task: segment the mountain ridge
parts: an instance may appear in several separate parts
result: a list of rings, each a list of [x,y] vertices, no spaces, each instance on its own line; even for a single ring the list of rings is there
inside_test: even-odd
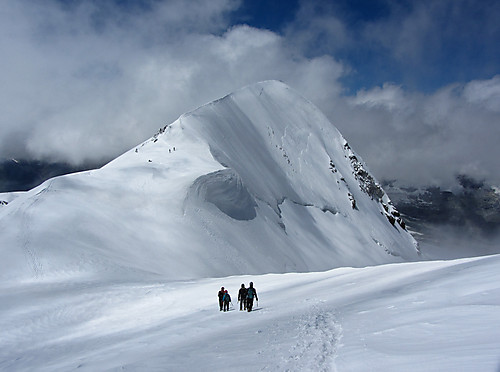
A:
[[[316,107],[282,83],[269,81],[249,86],[183,115],[149,139],[99,169],[55,178],[26,193],[22,193],[0,211],[0,225],[7,233],[5,239],[10,249],[2,251],[11,258],[3,264],[4,276],[16,276],[11,267],[16,267],[29,277],[82,274],[120,276],[132,272],[174,278],[226,276],[235,274],[325,270],[341,266],[359,266],[419,259],[417,243],[401,224],[396,223],[397,212],[360,157],[355,155],[339,132]],[[376,188],[372,195],[361,187],[363,183]]]

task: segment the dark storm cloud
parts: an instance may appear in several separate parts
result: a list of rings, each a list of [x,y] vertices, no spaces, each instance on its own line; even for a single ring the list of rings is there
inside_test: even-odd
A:
[[[68,160],[77,163],[114,157],[152,135],[158,128],[173,121],[181,114],[248,84],[267,79],[281,79],[321,108],[363,157],[378,178],[397,178],[408,182],[449,183],[455,173],[466,172],[500,183],[495,138],[499,138],[500,108],[497,49],[492,40],[498,36],[498,26],[493,22],[498,6],[491,1],[467,18],[473,9],[469,1],[453,1],[408,3],[403,7],[392,2],[379,1],[380,6],[369,12],[351,5],[362,2],[304,2],[276,29],[255,27],[234,23],[232,17],[251,3],[226,0],[173,1],[115,2],[76,1],[68,2],[46,0],[42,2],[22,1],[5,1],[0,14],[0,100],[3,106],[0,121],[0,157],[28,157]],[[446,70],[453,72],[434,84],[440,88],[419,92],[417,84],[410,90],[407,83],[420,78],[427,81]],[[444,46],[453,51],[457,63],[448,68],[448,58],[439,50]],[[460,23],[471,26],[471,36],[460,30]],[[473,41],[478,45],[479,56],[471,56]],[[481,25],[476,24],[477,17],[486,17]],[[440,20],[448,11],[450,21]],[[468,78],[459,80],[458,71]]]

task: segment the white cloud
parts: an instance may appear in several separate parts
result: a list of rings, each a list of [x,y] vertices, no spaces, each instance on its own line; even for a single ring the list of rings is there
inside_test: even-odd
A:
[[[332,3],[319,1],[301,1],[294,21],[286,25],[284,33],[291,44],[300,49],[303,54],[314,56],[325,54],[333,54],[339,49],[349,44],[355,43],[355,38],[350,34],[344,21],[337,14]]]
[[[464,96],[467,102],[478,105],[484,106],[487,110],[496,112],[500,112],[500,75],[498,75],[488,80],[473,81],[466,85],[464,89]]]
[[[268,79],[283,79],[300,87],[309,83],[301,77],[308,76],[319,81],[323,73],[339,68],[331,58],[308,59],[301,56],[294,57],[284,44],[283,38],[274,33],[245,26],[229,27],[225,14],[239,4],[233,1],[200,1],[194,6],[181,1],[153,3],[153,10],[142,10],[137,14],[129,14],[120,9],[100,8],[95,3],[85,2],[73,8],[63,8],[56,3],[46,2],[43,7],[24,2],[9,2],[2,15],[0,42],[7,57],[0,62],[3,82],[0,97],[7,108],[0,119],[0,156],[32,156],[79,162],[116,156],[151,135],[159,127],[176,119],[180,114],[250,83]],[[14,137],[20,141],[15,146],[10,143]]]
[[[452,187],[455,182],[455,176],[461,173],[500,184],[500,174],[497,161],[499,154],[496,143],[500,137],[500,100],[497,93],[500,88],[500,79],[496,77],[488,80],[474,81],[464,85],[455,84],[444,88],[433,94],[427,95],[406,92],[399,87],[390,84],[359,92],[357,96],[347,100],[349,104],[348,108],[335,111],[340,105],[336,106],[329,114],[346,137],[352,140],[354,147],[365,159],[378,178],[399,179],[410,185],[425,185],[432,184]]]
[[[7,1],[0,14],[0,45],[2,52],[0,63],[0,99],[3,108],[0,120],[0,157],[28,156],[75,162],[95,161],[116,156],[151,136],[158,128],[173,121],[181,114],[248,84],[267,79],[283,80],[321,108],[363,157],[378,178],[399,178],[410,183],[451,183],[455,173],[464,171],[491,179],[500,184],[495,139],[500,138],[499,77],[448,86],[430,95],[409,92],[395,83],[361,90],[353,97],[346,97],[340,80],[351,68],[325,53],[311,58],[306,41],[325,37],[330,51],[352,39],[345,26],[337,18],[334,29],[324,27],[328,13],[315,23],[314,12],[303,6],[298,13],[308,15],[296,24],[290,24],[283,35],[242,25],[232,26],[227,15],[240,4],[227,0],[198,1],[196,7],[181,0],[172,2],[151,2],[152,9],[125,10],[83,1],[78,6],[61,7],[58,2]],[[302,33],[305,19],[312,25]]]
[[[382,87],[376,87],[369,90],[363,89],[357,92],[356,97],[351,101],[355,105],[359,105],[374,108],[380,107],[389,111],[407,111],[411,108],[407,101],[408,101],[401,87],[386,82]]]

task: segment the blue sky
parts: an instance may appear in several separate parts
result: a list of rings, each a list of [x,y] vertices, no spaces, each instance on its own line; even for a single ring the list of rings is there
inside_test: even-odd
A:
[[[392,1],[335,0],[249,1],[227,0],[121,0],[109,1],[85,0],[5,0],[0,11],[0,80],[0,100],[4,105],[0,123],[0,158],[23,157],[79,163],[111,159],[149,137],[160,127],[175,120],[181,114],[248,84],[267,79],[282,80],[317,105],[365,160],[379,179],[400,179],[407,183],[451,185],[457,174],[463,173],[500,184],[496,139],[500,137],[500,2],[488,0]]]
[[[500,29],[497,24],[500,14],[500,3],[496,1],[398,1],[376,0],[307,1],[304,6],[298,1],[245,1],[234,17],[234,22],[243,22],[258,28],[264,28],[286,35],[288,27],[295,28],[297,23],[307,29],[307,23],[317,20],[340,22],[342,31],[347,41],[338,42],[325,26],[319,27],[309,40],[308,56],[330,54],[351,67],[352,71],[342,80],[350,91],[390,82],[404,85],[407,89],[431,92],[451,83],[488,78],[498,73],[500,62]],[[406,47],[412,47],[412,53],[403,53],[407,42]]]

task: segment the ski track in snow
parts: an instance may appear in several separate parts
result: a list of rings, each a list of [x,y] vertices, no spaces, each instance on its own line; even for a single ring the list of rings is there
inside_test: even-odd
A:
[[[40,278],[43,274],[43,266],[40,260],[36,249],[32,243],[31,234],[31,222],[33,210],[40,201],[41,197],[40,196],[47,192],[51,185],[51,181],[46,187],[37,193],[33,200],[29,199],[28,200],[29,205],[25,208],[22,215],[21,222],[22,227],[20,237],[21,245],[26,253],[29,262],[34,274],[34,278]]]

